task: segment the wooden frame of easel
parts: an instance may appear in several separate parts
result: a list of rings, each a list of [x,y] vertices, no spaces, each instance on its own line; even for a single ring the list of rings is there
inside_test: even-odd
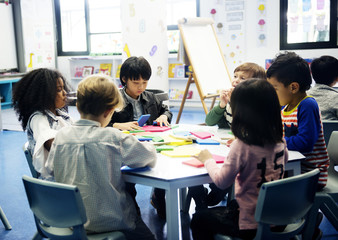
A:
[[[178,124],[180,120],[181,114],[182,114],[185,103],[189,89],[190,85],[193,83],[195,83],[200,96],[202,105],[204,110],[207,115],[208,111],[206,104],[204,100],[207,98],[213,98],[212,103],[210,107],[210,111],[212,109],[215,103],[216,99],[219,95],[220,94],[209,95],[202,97],[202,93],[201,93],[199,84],[193,80],[195,79],[194,72],[193,72],[191,73],[190,73],[187,84],[185,89],[180,107],[176,121],[176,124]]]
[[[185,104],[190,85],[194,82],[198,91],[205,114],[209,113],[208,112],[208,109],[205,102],[205,99],[212,98],[212,102],[211,105],[210,110],[212,109],[215,103],[217,97],[219,97],[219,94],[210,94],[204,95],[201,86],[199,82],[198,76],[196,76],[194,69],[194,65],[192,59],[191,60],[189,49],[185,48],[186,42],[184,32],[182,28],[181,24],[177,24],[180,31],[181,37],[182,35],[183,44],[185,51],[193,70],[190,74],[187,83],[183,96],[178,115],[176,120],[176,124],[178,124]],[[218,40],[214,26],[211,23],[211,27],[217,43],[218,48],[221,53],[222,59],[229,79],[231,79],[230,76],[229,71],[226,64],[225,58]]]

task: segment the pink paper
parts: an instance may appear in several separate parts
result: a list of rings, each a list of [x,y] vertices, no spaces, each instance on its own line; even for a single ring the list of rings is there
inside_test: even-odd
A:
[[[209,137],[213,136],[213,134],[208,132],[190,132],[191,134],[201,139],[211,138]]]
[[[170,127],[164,126],[161,127],[159,126],[145,125],[147,126],[143,126],[142,129],[147,132],[163,132],[171,129]]]

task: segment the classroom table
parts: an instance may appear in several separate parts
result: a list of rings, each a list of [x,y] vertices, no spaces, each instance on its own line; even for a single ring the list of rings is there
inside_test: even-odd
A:
[[[212,181],[204,167],[197,168],[182,164],[182,161],[189,159],[187,158],[172,158],[159,153],[156,166],[150,170],[137,172],[123,172],[124,181],[128,182],[145,185],[158,188],[165,189],[166,193],[166,207],[167,229],[167,240],[181,239],[181,227],[180,210],[183,206],[185,197],[182,193],[187,187],[211,183]],[[189,131],[200,130],[208,131],[212,133],[216,136],[221,137],[228,134],[229,130],[219,129],[216,127],[193,125],[185,125],[181,124],[174,130],[185,130],[189,129]],[[286,171],[292,171],[291,174],[295,175],[300,174],[300,160],[306,158],[298,152],[293,151],[289,151],[289,161],[286,166]],[[223,156],[227,155],[230,149],[225,145],[205,145],[193,144],[194,147],[202,149],[207,148],[211,153]],[[161,134],[169,134],[171,130]],[[183,189],[183,191],[177,191],[181,189]]]

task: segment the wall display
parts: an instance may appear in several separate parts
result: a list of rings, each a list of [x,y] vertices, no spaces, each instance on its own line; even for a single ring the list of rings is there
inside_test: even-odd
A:
[[[130,56],[142,56],[150,63],[152,71],[152,75],[148,84],[148,88],[153,89],[160,89],[168,92],[168,81],[167,77],[168,61],[168,45],[166,26],[166,1],[164,0],[151,1],[147,0],[130,0],[121,2],[122,41],[124,46],[122,55],[123,61]]]

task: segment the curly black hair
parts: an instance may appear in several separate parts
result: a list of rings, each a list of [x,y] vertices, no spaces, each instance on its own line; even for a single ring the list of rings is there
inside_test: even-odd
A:
[[[56,70],[44,68],[40,68],[31,71],[24,75],[22,79],[15,84],[13,90],[13,106],[18,116],[18,118],[21,123],[23,130],[26,130],[27,124],[30,116],[36,111],[41,111],[42,113],[46,113],[46,110],[55,109],[55,100],[57,92],[57,83],[58,79],[62,79],[64,86],[66,92],[69,92],[69,87],[64,77]]]

